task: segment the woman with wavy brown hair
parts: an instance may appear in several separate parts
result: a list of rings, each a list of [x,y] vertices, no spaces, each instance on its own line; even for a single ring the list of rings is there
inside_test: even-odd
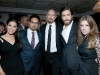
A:
[[[77,31],[78,35],[77,37],[78,47],[78,51],[81,57],[81,61],[82,60],[80,64],[80,70],[79,71],[80,75],[98,75],[98,63],[96,62],[97,54],[95,48],[96,40],[98,36],[98,29],[97,25],[92,17],[88,15],[84,16],[82,16],[79,21],[78,32]]]

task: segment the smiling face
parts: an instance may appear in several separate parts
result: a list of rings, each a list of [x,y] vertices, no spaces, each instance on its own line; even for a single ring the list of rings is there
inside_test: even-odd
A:
[[[82,33],[84,36],[88,35],[90,31],[90,27],[87,21],[85,20],[84,20],[80,22],[80,29]]]
[[[7,27],[7,33],[11,35],[12,35],[16,32],[17,28],[17,23],[13,21],[11,21],[7,24],[6,29]]]
[[[70,14],[72,13],[68,10],[66,10],[61,13],[61,17],[64,23],[65,26],[66,24],[66,26],[70,24],[72,20],[73,17],[74,16]]]

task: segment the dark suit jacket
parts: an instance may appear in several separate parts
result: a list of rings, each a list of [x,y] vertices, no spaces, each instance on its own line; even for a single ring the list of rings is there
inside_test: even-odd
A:
[[[20,31],[24,30],[21,25],[20,23],[18,26],[18,31]]]
[[[56,24],[56,45],[58,54],[60,59],[61,59],[62,54],[62,50],[61,37],[60,35],[63,27],[61,24],[57,23]],[[47,24],[43,25],[40,27],[40,31],[43,35],[43,40],[41,46],[42,54],[43,58],[45,54],[44,55],[45,51],[45,33],[46,25]]]
[[[63,70],[63,68],[65,68],[65,67],[69,67],[70,69],[72,69],[72,70],[77,70],[79,68],[79,64],[81,59],[80,57],[79,54],[76,48],[77,47],[77,28],[78,28],[78,24],[76,22],[73,22],[73,24],[72,24],[72,28],[71,28],[70,35],[69,35],[68,43],[66,44],[66,43],[63,37],[63,36],[62,36],[62,42],[63,42],[64,48],[63,48],[63,57],[62,57],[62,70]],[[62,35],[62,34],[61,34]],[[68,63],[68,64],[67,64]],[[68,65],[68,66],[67,66]]]
[[[22,58],[24,63],[25,71],[27,71],[27,73],[32,69],[30,68],[34,68],[34,71],[37,72],[39,71],[40,63],[40,55],[41,57],[40,53],[41,55],[40,50],[40,45],[42,41],[42,34],[41,33],[37,31],[39,39],[39,41],[37,45],[33,51],[32,47],[29,42],[27,36],[27,30],[22,30],[24,31],[19,32],[19,34],[21,41],[22,46],[22,50],[20,54]],[[27,75],[26,73],[25,75]],[[29,74],[28,73],[28,75],[29,75]],[[33,73],[33,75],[34,75],[34,74]]]

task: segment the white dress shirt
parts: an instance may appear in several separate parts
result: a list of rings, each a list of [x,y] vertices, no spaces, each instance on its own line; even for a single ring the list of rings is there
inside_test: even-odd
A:
[[[33,32],[29,27],[27,30],[27,37],[30,44],[31,44],[32,36],[32,32]],[[38,35],[36,30],[34,31],[35,43],[34,48],[35,48],[39,41]]]
[[[63,28],[62,35],[67,45],[70,33],[72,27],[73,21],[67,26],[64,25]]]
[[[48,33],[49,27],[51,24],[51,43],[50,52],[57,52],[56,43],[56,26],[54,21],[52,24],[47,23],[45,31],[45,51],[47,51],[47,47],[48,37]]]

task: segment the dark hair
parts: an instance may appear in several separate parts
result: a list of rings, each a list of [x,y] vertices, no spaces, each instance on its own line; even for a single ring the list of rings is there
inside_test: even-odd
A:
[[[20,23],[22,19],[26,17],[28,17],[28,15],[21,15],[19,19]]]
[[[5,28],[5,24],[2,22],[0,22],[0,26],[4,26]]]
[[[62,12],[66,10],[68,10],[72,13],[70,14],[73,15],[73,12],[71,8],[67,7],[62,7],[60,10],[60,15],[62,15]]]
[[[21,48],[21,45],[18,33],[18,28],[14,34],[15,38],[15,42],[16,42],[19,48]],[[17,20],[13,18],[8,18],[10,19],[7,19],[6,23],[8,26],[9,22],[15,22],[17,24],[17,28],[18,26]],[[7,32],[7,31],[6,30],[6,32]]]
[[[8,20],[7,18],[6,24],[8,25],[9,22],[15,22],[17,25],[18,28],[18,23],[16,19],[14,18],[9,18]]]
[[[40,17],[36,14],[32,14],[29,19],[31,21],[32,18],[37,18],[39,21],[40,23]]]
[[[42,19],[41,22],[43,21],[44,22],[45,21],[46,23],[46,20]]]

